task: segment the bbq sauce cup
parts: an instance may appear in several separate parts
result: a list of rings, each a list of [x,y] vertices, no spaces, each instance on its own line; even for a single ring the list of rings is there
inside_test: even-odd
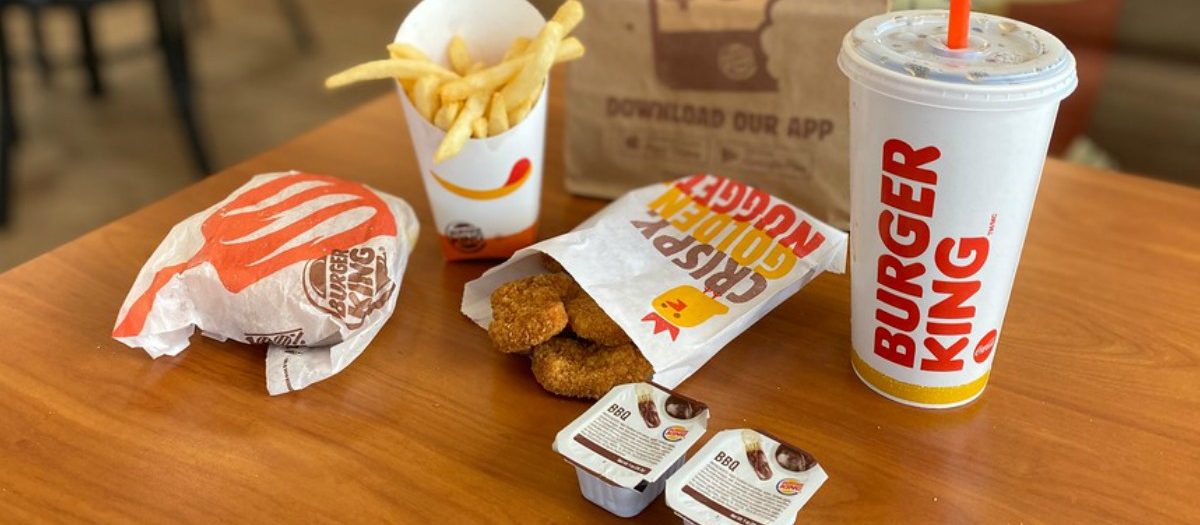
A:
[[[666,504],[688,525],[733,525],[751,523],[766,525],[789,525],[795,522],[797,514],[829,477],[809,452],[762,432],[748,429],[738,429],[719,432],[666,483]]]
[[[536,240],[543,169],[547,102],[549,83],[548,77],[538,99],[523,120],[501,134],[479,139],[470,137],[458,154],[439,163],[434,161],[434,154],[446,133],[417,112],[401,85],[396,84],[444,256],[448,260],[505,258]],[[426,54],[432,61],[450,67],[446,49],[452,37],[458,35],[466,41],[471,58],[492,65],[497,64],[516,37],[534,38],[546,22],[538,10],[525,0],[424,0],[413,9],[398,30],[394,41],[410,44]]]
[[[620,517],[631,517],[640,513],[664,490],[667,480],[683,465],[687,449],[699,439],[706,429],[709,413],[706,405],[677,394],[652,383],[632,383],[615,387],[587,411],[556,435],[553,448],[575,467],[582,494],[586,499]]]

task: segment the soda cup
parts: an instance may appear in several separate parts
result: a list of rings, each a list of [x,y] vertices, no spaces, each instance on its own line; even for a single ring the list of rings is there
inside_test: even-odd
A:
[[[951,41],[963,43],[957,49],[947,45],[951,14],[943,10],[898,11],[865,20],[845,36],[838,64],[850,80],[851,165],[852,365],[857,375],[873,390],[899,403],[926,408],[951,408],[976,400],[986,386],[1059,103],[1077,86],[1074,58],[1059,39],[1037,27],[1004,17],[971,13]]]

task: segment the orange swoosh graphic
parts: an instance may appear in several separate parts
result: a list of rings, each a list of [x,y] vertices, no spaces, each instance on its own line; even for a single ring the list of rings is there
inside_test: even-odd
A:
[[[482,190],[467,188],[457,185],[443,178],[433,171],[430,172],[434,180],[446,190],[461,197],[474,200],[492,200],[504,197],[518,190],[526,181],[532,173],[531,165],[527,159],[522,159],[514,165],[513,171],[505,185],[494,189]]]

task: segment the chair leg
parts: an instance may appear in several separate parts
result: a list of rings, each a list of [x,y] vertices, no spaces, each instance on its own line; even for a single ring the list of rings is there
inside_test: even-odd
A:
[[[10,206],[12,202],[10,172],[14,139],[16,129],[13,108],[10,72],[10,59],[4,27],[0,19],[0,118],[2,122],[0,126],[0,226],[6,225],[10,215]],[[0,12],[4,7],[0,5]]]
[[[211,173],[211,166],[203,141],[194,109],[180,0],[154,0],[155,19],[171,88],[174,96],[176,109],[184,127],[196,166],[202,176]]]
[[[295,45],[302,53],[309,53],[312,51],[314,44],[311,27],[306,18],[301,7],[296,0],[277,0],[279,6],[291,29]]]
[[[41,6],[34,4],[30,4],[28,12],[32,39],[34,50],[34,58],[41,81],[43,85],[49,85],[52,80],[52,70],[47,52]]]
[[[92,12],[90,6],[85,3],[79,3],[76,8],[79,36],[82,49],[82,61],[88,76],[89,84],[89,94],[95,97],[101,96],[104,90],[99,68],[99,57],[97,52],[91,16]]]
[[[212,23],[212,16],[211,9],[207,0],[185,0],[184,17],[186,22],[196,29],[201,29],[209,27]]]

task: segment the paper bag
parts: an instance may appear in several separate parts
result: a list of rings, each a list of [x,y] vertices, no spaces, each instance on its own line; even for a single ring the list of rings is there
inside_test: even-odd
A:
[[[588,44],[587,59],[571,65],[568,77],[566,157],[568,191],[583,195],[612,198],[634,188],[700,171],[717,172],[755,186],[803,208],[818,219],[846,230],[849,222],[847,81],[837,69],[836,58],[843,36],[860,20],[887,10],[888,0],[583,0],[589,17],[577,30],[577,36]]]
[[[490,292],[505,282],[544,272],[539,252],[557,260],[584,290],[624,330],[655,369],[653,381],[672,389],[704,364],[724,346],[823,271],[843,272],[845,264],[847,235],[763,190],[717,176],[701,174],[632,191],[590,217],[570,232],[532,245],[465,286],[462,311],[484,329],[491,323]]]

